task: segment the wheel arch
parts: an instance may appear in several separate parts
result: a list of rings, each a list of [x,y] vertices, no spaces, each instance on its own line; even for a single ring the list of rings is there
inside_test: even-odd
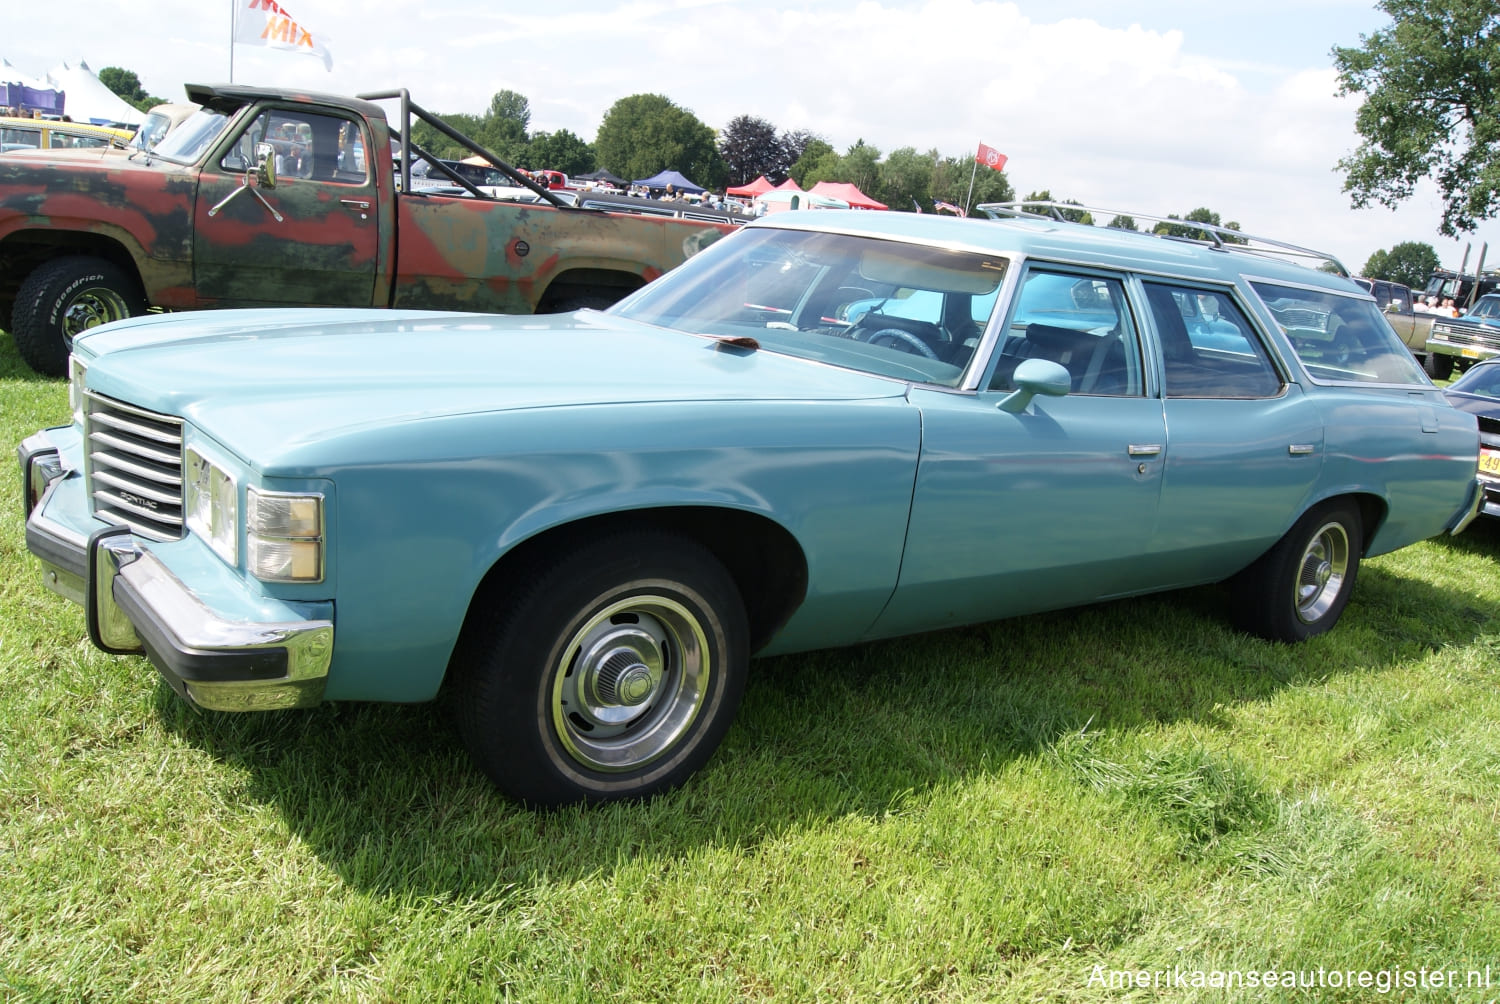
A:
[[[622,268],[576,267],[564,270],[553,277],[537,302],[537,313],[555,312],[559,305],[574,300],[601,298],[613,303],[644,285],[646,280],[639,274]]]
[[[117,235],[89,230],[48,228],[16,231],[6,236],[0,244],[0,303],[13,304],[22,283],[37,267],[53,259],[76,255],[85,255],[105,259],[130,274],[151,303],[151,298],[145,284],[137,252]]]
[[[561,550],[587,545],[589,541],[630,531],[650,530],[681,534],[705,548],[725,566],[744,600],[750,631],[750,651],[759,650],[790,618],[805,598],[808,581],[807,559],[800,544],[789,531],[765,516],[737,509],[708,506],[673,506],[622,511],[586,517],[545,529],[508,550],[486,572],[475,591],[463,621],[467,629],[477,607],[506,603],[507,594],[533,569]]]

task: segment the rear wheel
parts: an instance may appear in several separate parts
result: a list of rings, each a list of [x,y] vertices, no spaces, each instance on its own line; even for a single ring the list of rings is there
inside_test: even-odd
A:
[[[1357,506],[1349,500],[1334,500],[1309,510],[1270,551],[1237,576],[1233,584],[1234,620],[1240,628],[1271,640],[1293,642],[1305,640],[1329,630],[1338,620],[1354,588],[1363,544],[1361,515]]]
[[[537,571],[520,596],[511,597],[497,610],[477,610],[454,664],[460,730],[475,762],[505,794],[539,806],[645,797],[677,787],[707,761],[726,733],[742,695],[748,664],[748,630],[743,603],[733,579],[713,556],[691,540],[668,533],[640,532],[610,536],[577,546]]]
[[[12,331],[20,356],[37,372],[52,376],[65,376],[74,337],[90,328],[145,312],[146,303],[134,278],[114,263],[93,256],[71,256],[51,260],[37,267],[21,285],[13,308]]]

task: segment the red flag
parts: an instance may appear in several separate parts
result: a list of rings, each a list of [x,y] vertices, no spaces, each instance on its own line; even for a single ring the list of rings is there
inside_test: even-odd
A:
[[[976,161],[998,171],[1003,171],[1008,158],[993,148],[980,142],[976,156]]]

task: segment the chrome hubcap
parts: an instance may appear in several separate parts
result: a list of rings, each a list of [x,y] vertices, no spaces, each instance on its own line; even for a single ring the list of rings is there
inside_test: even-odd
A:
[[[642,594],[611,604],[586,622],[568,641],[554,675],[550,710],[554,728],[569,756],[589,769],[614,772],[634,770],[671,751],[695,720],[707,692],[710,675],[707,640],[703,628],[689,610],[671,597]]]
[[[91,328],[128,317],[129,313],[124,299],[108,287],[82,290],[69,304],[63,314],[62,331],[68,339]]]
[[[1350,555],[1349,540],[1345,528],[1337,522],[1330,522],[1319,529],[1310,541],[1298,566],[1295,592],[1297,615],[1302,622],[1312,624],[1325,616],[1341,593],[1348,569]]]

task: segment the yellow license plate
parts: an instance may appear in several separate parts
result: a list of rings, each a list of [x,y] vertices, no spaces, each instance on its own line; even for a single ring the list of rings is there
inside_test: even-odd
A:
[[[1500,452],[1481,449],[1478,465],[1479,471],[1500,477]]]
[[[1481,349],[1466,347],[1461,350],[1462,357],[1476,359],[1483,358],[1485,354]]]

